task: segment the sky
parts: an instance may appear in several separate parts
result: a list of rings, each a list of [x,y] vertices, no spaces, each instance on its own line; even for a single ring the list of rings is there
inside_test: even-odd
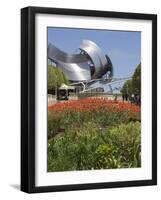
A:
[[[114,72],[114,78],[119,78],[132,76],[134,72],[136,67],[141,61],[141,32],[114,31],[106,30],[83,29],[63,28],[58,28],[50,27],[52,28],[48,28],[48,44],[50,43],[55,45],[55,46],[68,53],[74,53],[79,47],[83,39],[84,40],[91,40],[97,44],[102,50],[103,52],[109,56],[113,64]]]

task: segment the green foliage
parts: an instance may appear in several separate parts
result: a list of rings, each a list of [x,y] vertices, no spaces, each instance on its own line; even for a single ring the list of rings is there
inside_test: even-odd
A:
[[[141,129],[140,122],[132,122],[130,123],[126,124],[128,125],[123,124],[118,127],[111,129],[109,135],[109,141],[110,145],[117,147],[118,151],[117,152],[120,159],[124,166],[125,167],[134,167],[132,166],[139,167],[141,164],[140,151],[141,151],[140,147],[141,143]]]
[[[74,126],[66,128],[63,136],[56,137],[48,141],[48,171],[52,172],[53,171],[81,170],[98,169],[103,169],[107,168],[111,169],[116,168],[139,167],[141,166],[141,159],[140,154],[141,150],[140,145],[141,144],[140,140],[140,122],[131,122],[127,124],[122,124],[117,127],[114,127],[103,129],[98,128],[96,124],[92,122],[85,122],[80,126]]]
[[[121,93],[125,94],[128,93],[130,97],[132,93],[133,94],[136,94],[141,95],[141,62],[136,68],[131,80],[127,80],[124,84],[121,90]]]
[[[136,93],[140,95],[141,93],[141,64],[139,64],[136,69],[132,78],[132,84],[134,89],[134,93]]]
[[[48,138],[54,137],[60,130],[62,126],[61,127],[62,123],[62,118],[63,120],[61,113],[56,115],[54,113],[50,112],[48,112]]]
[[[93,157],[93,153],[100,141],[98,138],[97,132],[94,124],[92,123],[84,123],[81,127],[77,128],[78,127],[71,127],[71,129],[66,129],[66,132],[65,132],[63,137],[54,138],[48,142],[48,171],[57,171],[72,170],[91,169],[93,165],[92,161]]]
[[[118,148],[115,146],[111,145],[107,143],[108,144],[103,144],[99,145],[95,152],[95,168],[98,169],[112,168],[112,169],[116,168],[120,168],[121,166],[120,158],[117,156],[118,152]]]
[[[132,80],[127,80],[124,84],[121,90],[121,93],[126,94],[127,93],[130,97],[133,92]]]
[[[126,124],[131,121],[140,121],[140,113],[135,113],[132,115],[129,114],[128,110],[123,112],[124,111],[117,112],[107,111],[103,109],[98,110],[100,111],[94,112],[95,111],[87,112],[77,112],[70,110],[71,111],[58,112],[56,113],[48,111],[48,138],[52,138],[53,137],[64,130],[73,127],[78,127],[82,126],[82,124],[86,122],[90,122],[94,124],[98,127],[107,127],[116,126],[122,123],[124,123]]]
[[[69,83],[68,81],[61,70],[53,66],[49,65],[48,66],[48,90],[54,90],[58,87],[60,87],[62,83],[68,84]]]

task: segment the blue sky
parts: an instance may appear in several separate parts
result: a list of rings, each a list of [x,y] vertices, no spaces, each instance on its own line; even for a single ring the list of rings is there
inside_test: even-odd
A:
[[[82,40],[91,40],[97,44],[102,50],[103,52],[109,56],[113,64],[114,70],[114,77],[118,78],[121,77],[125,77],[132,76],[133,73],[136,67],[141,61],[141,32],[135,32],[117,31],[101,30],[97,30],[89,29],[91,30],[83,29],[61,28],[56,28],[52,27],[54,28],[48,28],[48,43],[52,43],[53,44],[62,50],[69,53],[74,53],[79,47]]]

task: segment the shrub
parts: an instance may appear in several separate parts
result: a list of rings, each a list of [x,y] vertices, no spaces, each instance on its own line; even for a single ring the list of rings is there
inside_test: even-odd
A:
[[[116,146],[111,145],[107,143],[108,144],[105,144],[99,145],[95,152],[95,156],[94,154],[95,160],[95,164],[94,168],[97,169],[103,169],[108,168],[112,169],[116,168],[120,168],[121,166],[120,160],[118,156],[117,157],[118,151],[118,150]]]
[[[75,127],[71,127],[70,130],[66,128],[66,131],[63,137],[60,137],[55,139],[49,140],[48,145],[48,171],[55,171],[74,170],[91,169],[93,166],[92,160],[93,158],[93,153],[97,147],[102,141],[98,134],[98,132],[94,124],[90,123],[84,123],[82,127],[80,128]]]
[[[133,122],[126,124],[128,125],[123,124],[118,127],[111,129],[109,133],[109,141],[110,145],[114,146],[118,148],[118,155],[121,159],[121,161],[125,167],[140,167],[141,163],[141,158],[140,154],[141,148],[141,127],[139,122],[131,123]]]
[[[48,113],[48,138],[51,138],[55,136],[59,131],[61,124],[61,117],[59,113],[59,115],[55,115],[55,113],[49,112]]]
[[[80,126],[73,126],[66,128],[63,136],[52,139],[48,141],[48,171],[57,171],[78,170],[101,169],[106,169],[134,167],[140,167],[141,163],[141,159],[140,152],[141,151],[140,144],[140,122],[131,122],[127,124],[122,124],[115,128],[103,129],[98,128],[96,124],[91,122],[85,122]]]

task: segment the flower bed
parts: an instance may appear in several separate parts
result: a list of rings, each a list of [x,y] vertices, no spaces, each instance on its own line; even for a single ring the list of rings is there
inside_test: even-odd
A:
[[[83,99],[75,101],[69,101],[61,103],[59,103],[49,106],[48,109],[50,111],[61,112],[65,110],[73,110],[79,112],[95,111],[99,111],[100,108],[106,109],[108,111],[123,111],[138,112],[136,113],[140,112],[140,107],[130,103],[124,102],[114,101],[110,101],[103,98],[85,98],[87,99]]]
[[[101,98],[90,98],[73,101],[60,102],[48,107],[48,171],[80,170],[91,169],[114,168],[140,167],[141,159],[140,154],[141,150],[140,145],[140,123],[141,119],[140,114],[141,108],[133,104],[127,102],[111,101]]]

